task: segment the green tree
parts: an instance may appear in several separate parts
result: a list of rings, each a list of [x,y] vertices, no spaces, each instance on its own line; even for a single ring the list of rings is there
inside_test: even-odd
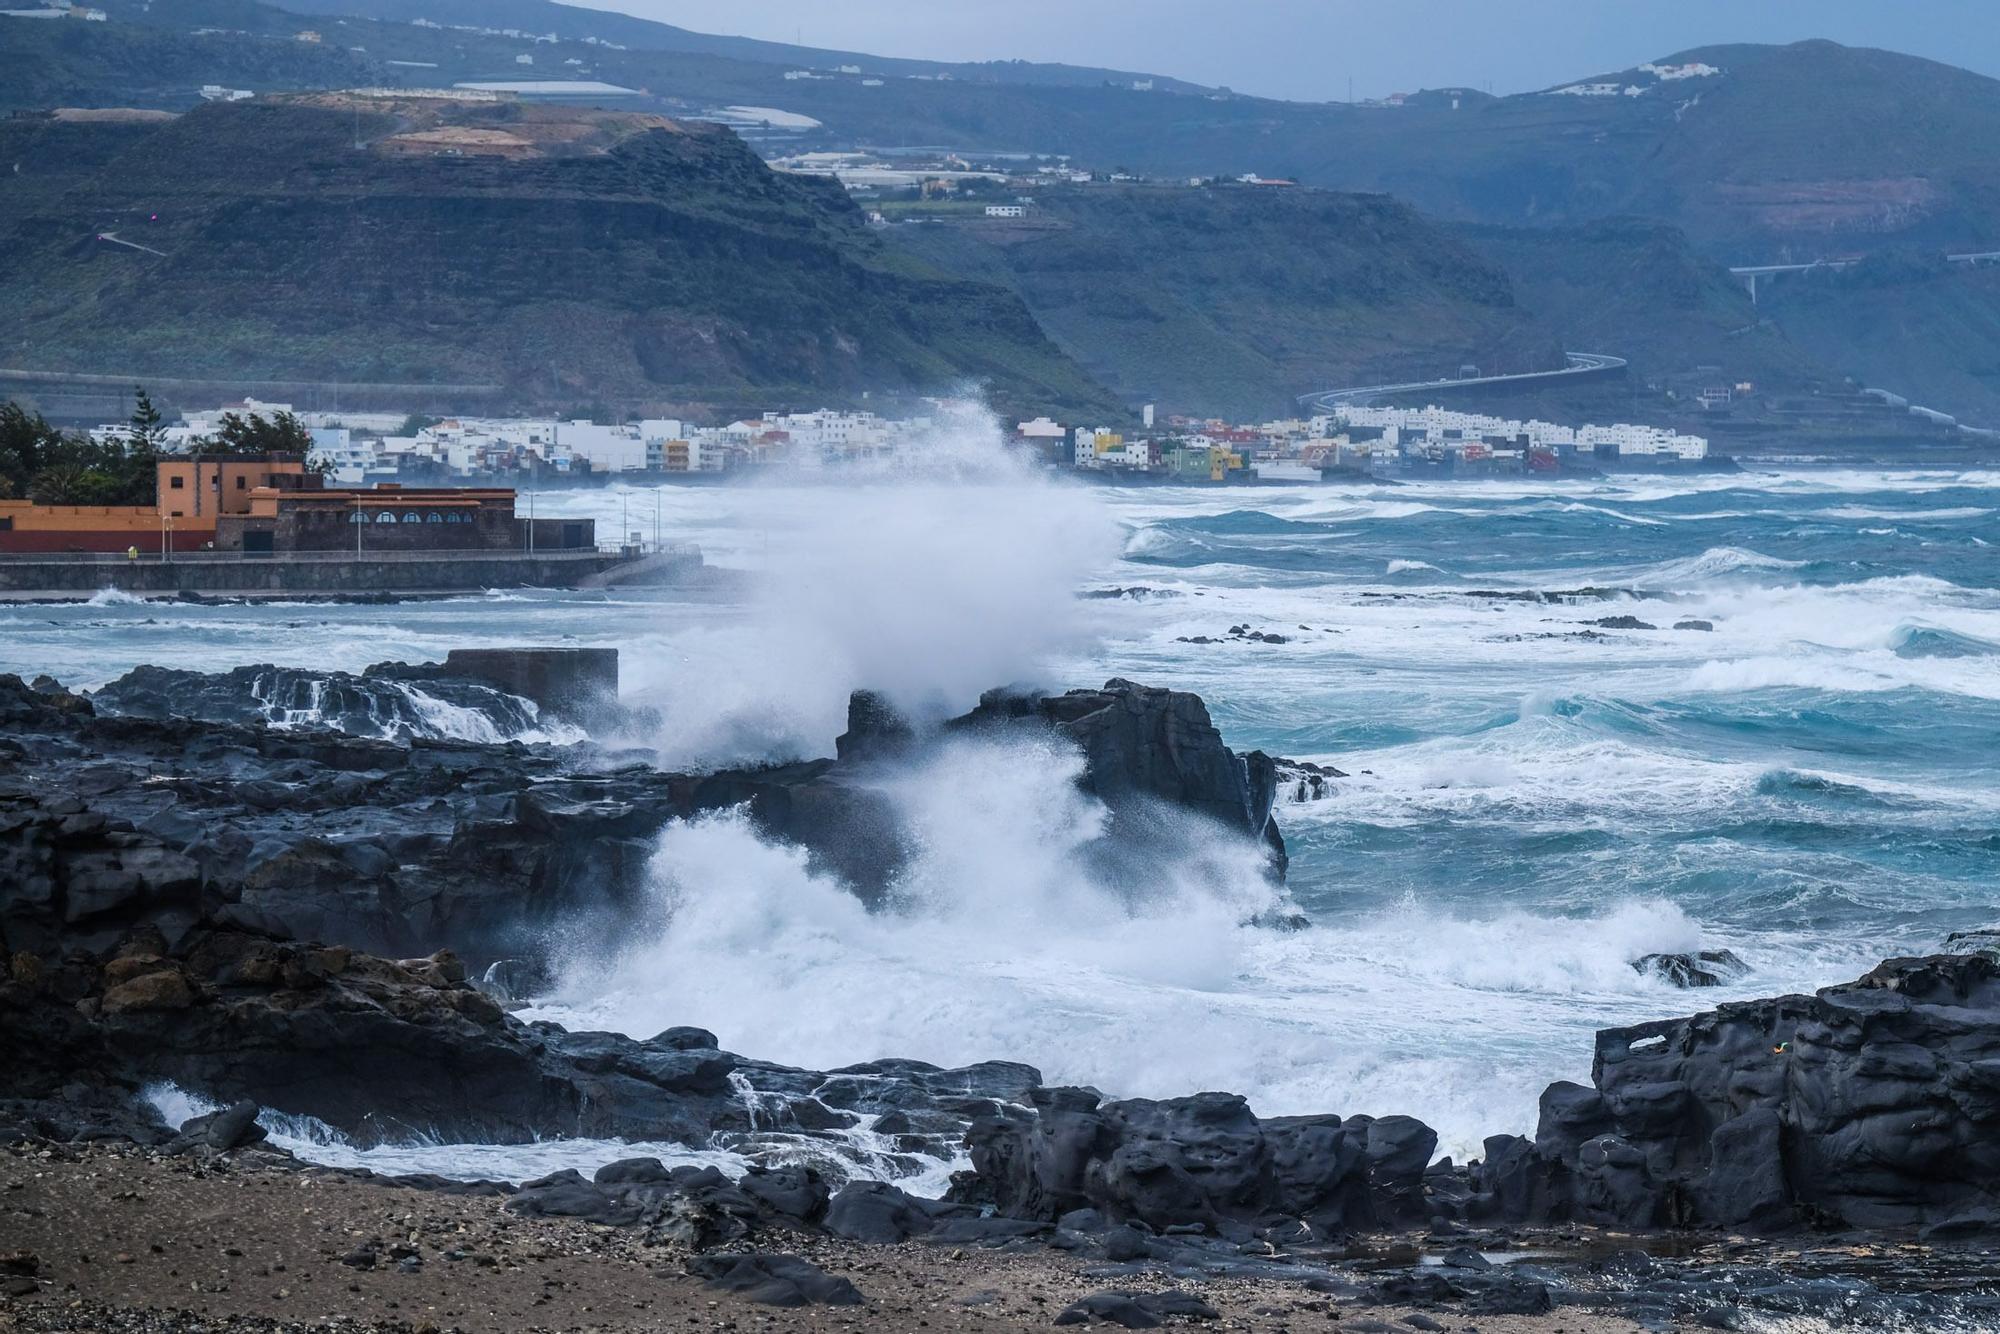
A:
[[[135,387],[135,405],[129,421],[128,446],[155,456],[162,450],[165,434],[163,417],[143,387]]]
[[[57,449],[65,440],[64,434],[37,414],[30,414],[16,402],[10,400],[0,405],[0,498],[20,498],[27,495],[34,479],[52,460]]]
[[[41,505],[109,505],[129,503],[121,497],[121,480],[115,470],[123,452],[121,445],[106,449],[81,436],[64,438],[54,448],[28,486],[28,498]]]
[[[217,433],[203,444],[209,452],[236,454],[280,453],[304,454],[311,450],[313,443],[309,430],[291,412],[280,412],[270,419],[254,413],[247,417],[234,413],[224,413]]]

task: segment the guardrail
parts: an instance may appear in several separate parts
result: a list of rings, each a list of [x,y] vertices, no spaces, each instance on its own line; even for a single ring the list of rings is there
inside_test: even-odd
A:
[[[408,562],[481,560],[514,561],[529,557],[541,560],[599,560],[606,556],[628,555],[634,557],[661,555],[700,558],[700,548],[690,544],[644,544],[631,546],[617,544],[566,548],[433,548],[421,550],[348,550],[283,552],[199,551],[147,552],[142,544],[136,558],[124,552],[42,552],[0,553],[0,564],[15,565],[42,564],[126,566],[136,564],[239,564],[248,562],[305,564],[367,561]]]

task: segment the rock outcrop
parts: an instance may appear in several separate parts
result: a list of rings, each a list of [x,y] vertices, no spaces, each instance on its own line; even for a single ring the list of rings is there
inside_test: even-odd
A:
[[[647,900],[649,862],[658,833],[670,820],[741,805],[767,835],[799,844],[867,899],[891,883],[907,852],[883,766],[926,740],[867,695],[856,695],[842,757],[703,774],[672,774],[590,746],[534,746],[414,737],[393,741],[318,727],[268,727],[274,700],[311,703],[322,723],[358,718],[372,731],[410,698],[396,666],[356,676],[253,667],[215,676],[140,668],[90,699],[0,676],[0,876],[0,944],[39,951],[62,941],[100,950],[141,920],[175,936],[201,917],[286,939],[336,942],[369,953],[401,958],[451,948],[477,970],[504,958],[539,965],[550,940],[615,936]],[[1196,696],[1114,682],[1106,691],[988,703],[948,728],[993,724],[1052,729],[1077,739],[1089,760],[1086,782],[1118,815],[1099,852],[1141,865],[1160,848],[1160,810],[1265,837],[1281,860],[1282,840],[1270,815],[1270,762],[1228,751]],[[534,719],[529,705],[479,684],[459,682],[467,700],[496,700],[493,726]]]
[[[531,700],[470,676],[450,675],[438,669],[386,662],[357,673],[259,665],[217,674],[140,665],[97,690],[91,698],[101,712],[129,717],[316,727],[393,740],[503,741],[542,732],[541,708]]]
[[[1114,679],[1098,690],[1073,690],[1057,697],[998,690],[985,693],[976,709],[946,725],[951,730],[1030,725],[1047,726],[1078,744],[1087,762],[1082,787],[1106,802],[1115,813],[1136,817],[1149,802],[1198,813],[1223,828],[1267,843],[1277,876],[1282,879],[1285,856],[1283,837],[1272,814],[1278,782],[1278,761],[1260,751],[1238,754],[1225,745],[1199,695]]]
[[[772,1145],[825,1147],[821,1178],[769,1175],[735,1183],[649,1170],[532,1183],[520,1208],[641,1222],[690,1237],[729,1237],[746,1217],[786,1216],[850,1239],[980,1242],[1090,1236],[1108,1260],[1153,1254],[1163,1241],[1283,1244],[1378,1228],[1588,1223],[1627,1229],[1923,1228],[1942,1241],[2000,1233],[2000,963],[1987,950],[1889,961],[1854,983],[1599,1033],[1591,1087],[1559,1082],[1544,1093],[1536,1137],[1494,1136],[1476,1163],[1432,1162],[1437,1137],[1408,1116],[1259,1118],[1234,1094],[1108,1101],[1091,1089],[1043,1088],[1034,1069],[996,1061],[950,1071],[900,1059],[814,1072],[733,1055],[702,1030],[671,1029],[644,1040],[520,1021],[477,987],[452,946],[532,972],[534,942],[553,927],[610,929],[640,901],[653,837],[669,818],[738,803],[823,856],[854,856],[892,833],[865,826],[880,768],[936,739],[859,696],[837,759],[723,774],[671,775],[578,748],[384,741],[247,724],[108,716],[52,683],[0,677],[0,1112],[8,1134],[172,1136],[134,1101],[143,1084],[171,1080],[228,1106],[183,1139],[213,1152],[254,1141],[253,1104],[317,1117],[362,1143],[422,1133],[494,1142],[579,1134],[732,1146],[752,1158]],[[1253,838],[1272,826],[1273,762],[1227,751],[1196,697],[1119,682],[1058,697],[992,694],[944,736],[1031,727],[1072,739],[1085,755],[1085,786],[1140,832],[1163,812]],[[974,1164],[942,1203],[843,1176],[836,1148],[858,1130],[901,1171],[935,1168],[965,1144]]]
[[[81,1078],[130,1098],[147,1085],[166,1081],[226,1103],[246,1103],[318,1118],[362,1145],[429,1134],[451,1141],[508,1143],[556,1135],[691,1143],[837,1144],[848,1129],[895,1114],[895,1153],[912,1172],[950,1160],[969,1122],[1023,1101],[1040,1077],[1031,1067],[997,1061],[948,1071],[917,1061],[877,1061],[833,1071],[800,1070],[722,1052],[711,1033],[679,1027],[643,1040],[519,1021],[468,982],[462,964],[451,953],[395,961],[354,951],[196,924],[172,947],[156,929],[139,928],[102,959],[78,951],[54,960],[18,952],[0,988],[0,1096],[45,1100],[50,1114],[86,1132],[104,1108],[95,1098],[77,1103],[72,1086]],[[121,1133],[145,1123],[135,1112]],[[242,1134],[224,1125],[206,1135]]]
[[[1856,982],[1795,996],[1726,1005],[1691,1017],[1605,1031],[1598,1034],[1592,1088],[1558,1083],[1544,1093],[1535,1143],[1490,1144],[1481,1184],[1507,1202],[1510,1214],[1644,1228],[1699,1226],[1765,1229],[1826,1222],[1853,1227],[1952,1226],[1984,1215],[2000,1197],[2000,960],[1974,955],[1889,960]]]
[[[992,1205],[1004,1216],[1053,1222],[1083,1209],[1113,1224],[1138,1223],[1157,1233],[1175,1227],[1239,1234],[1302,1222],[1319,1235],[1426,1222],[1424,1179],[1438,1137],[1409,1116],[1257,1118],[1239,1095],[1212,1092],[1171,1100],[1103,1101],[1093,1089],[1035,1089],[1030,1117],[1007,1114],[978,1121],[967,1136],[976,1175],[959,1186],[959,1197]]]

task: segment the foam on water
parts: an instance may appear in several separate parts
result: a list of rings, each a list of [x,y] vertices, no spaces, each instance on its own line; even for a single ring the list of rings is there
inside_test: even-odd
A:
[[[761,579],[742,606],[633,592],[306,610],[121,605],[9,610],[0,668],[99,682],[141,661],[210,666],[268,660],[354,669],[379,658],[432,659],[467,643],[559,642],[621,646],[628,681],[666,712],[669,760],[828,752],[851,685],[885,685],[920,712],[963,708],[979,688],[1022,677],[1066,688],[1120,675],[1200,691],[1232,745],[1328,762],[1350,773],[1324,800],[1283,806],[1293,896],[1314,925],[1288,934],[1249,924],[1275,900],[1241,846],[1184,830],[1156,883],[1137,889],[1084,855],[1107,817],[1068,786],[1076,758],[1059,747],[953,747],[906,777],[891,795],[919,854],[877,910],[732,814],[669,828],[654,855],[656,914],[612,957],[573,960],[537,1015],[642,1034],[698,1023],[741,1052],[819,1068],[894,1054],[947,1063],[1013,1058],[1118,1095],[1237,1089],[1261,1112],[1410,1112],[1441,1128],[1445,1151],[1464,1154],[1486,1133],[1532,1129],[1535,1097],[1550,1079],[1588,1079],[1594,1029],[1851,979],[1886,954],[1931,948],[1947,931],[1993,923],[2000,816],[2000,572],[1985,546],[2000,472],[1828,470],[1592,479],[1199,489],[1060,487],[983,458],[984,424],[956,438],[968,465],[858,485],[589,491],[542,497],[544,511],[612,519],[660,503],[667,532]],[[1732,948],[1751,971],[1725,988],[1687,994],[1630,967],[1642,953]],[[1140,585],[1174,596],[1074,601],[1073,590]],[[566,1142],[545,1163],[631,1151]],[[1243,622],[1289,643],[1228,641]],[[1595,626],[1628,615],[1655,630]]]
[[[952,1174],[969,1166],[967,1158],[929,1159],[899,1150],[896,1140],[873,1129],[880,1116],[862,1115],[854,1128],[820,1132],[813,1138],[757,1132],[718,1137],[719,1143],[705,1147],[665,1141],[590,1138],[549,1138],[509,1144],[454,1142],[418,1133],[396,1142],[362,1146],[319,1119],[265,1109],[258,1118],[271,1147],[289,1152],[302,1161],[339,1169],[361,1169],[388,1176],[426,1174],[461,1180],[521,1183],[569,1168],[588,1176],[607,1164],[635,1157],[655,1157],[668,1167],[713,1167],[735,1179],[753,1166],[776,1167],[797,1164],[813,1166],[835,1188],[849,1180],[891,1181],[913,1194],[939,1198],[949,1186]],[[221,1104],[169,1082],[158,1082],[143,1089],[140,1096],[169,1127],[221,1109]]]

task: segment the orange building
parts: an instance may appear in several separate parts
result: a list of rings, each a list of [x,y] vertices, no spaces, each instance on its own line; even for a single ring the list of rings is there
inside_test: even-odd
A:
[[[595,524],[589,519],[528,520],[514,514],[515,491],[496,488],[407,488],[387,483],[371,489],[332,489],[295,454],[241,455],[204,454],[163,458],[157,465],[155,506],[51,506],[0,499],[0,553],[139,553],[147,555],[212,548],[246,555],[321,552],[367,553],[468,550],[569,550],[595,547]]]
[[[189,520],[194,526],[213,530],[218,515],[248,513],[251,508],[249,492],[262,487],[300,487],[307,474],[302,456],[294,454],[237,455],[229,454],[197,454],[163,459],[157,465],[157,505],[166,509],[172,518]]]
[[[318,478],[306,472],[303,458],[295,454],[235,455],[203,454],[162,458],[156,468],[156,503],[152,506],[45,506],[22,500],[0,500],[0,553],[123,552],[135,547],[143,553],[198,550],[214,542],[219,516],[249,512],[251,491],[261,487],[299,486]]]
[[[118,552],[137,547],[141,552],[157,555],[163,550],[196,550],[213,537],[214,529],[175,528],[171,516],[163,517],[157,507],[43,506],[20,500],[0,500],[0,553]]]

